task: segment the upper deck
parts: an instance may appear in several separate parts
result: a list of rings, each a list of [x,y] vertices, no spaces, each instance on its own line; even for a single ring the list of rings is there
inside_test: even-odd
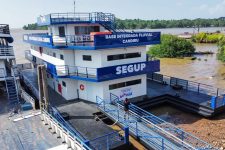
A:
[[[117,33],[94,35],[67,35],[64,37],[56,36],[45,34],[34,34],[24,35],[24,41],[28,43],[44,47],[59,49],[61,48],[66,49],[75,50],[95,50],[99,49],[116,48],[122,47],[137,46],[141,46],[155,44],[160,44],[160,32],[137,32],[133,33],[125,32],[126,33],[117,32]]]
[[[11,37],[10,32],[9,25],[5,24],[0,24],[0,38],[4,38],[10,43],[14,42],[13,41],[13,38]]]
[[[110,24],[114,24],[115,20],[115,15],[111,14],[111,13],[93,12],[91,13],[54,13],[43,16],[38,17],[37,22],[38,25],[41,26],[45,26],[61,24],[77,24],[92,23],[96,23],[100,24],[103,23]]]

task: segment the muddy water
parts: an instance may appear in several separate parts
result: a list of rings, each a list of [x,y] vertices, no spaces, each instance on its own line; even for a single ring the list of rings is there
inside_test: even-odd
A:
[[[196,55],[197,59],[195,60],[191,60],[187,58],[181,59],[175,59],[165,58],[161,59],[161,73],[167,75],[194,81],[211,85],[221,88],[225,88],[225,63],[222,63],[216,59],[216,54],[218,50],[218,49],[217,45],[211,44],[196,44],[195,47],[196,47],[196,51],[211,51],[215,53],[212,55]]]

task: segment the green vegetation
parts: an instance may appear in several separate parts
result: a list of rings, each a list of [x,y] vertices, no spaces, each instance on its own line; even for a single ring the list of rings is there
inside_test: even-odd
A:
[[[191,20],[187,19],[177,20],[150,20],[132,19],[127,19],[123,20],[119,19],[116,20],[117,26],[117,28],[128,29],[142,29],[149,28],[153,29],[162,28],[180,28],[193,27],[197,28],[202,27],[224,27],[225,25],[225,17],[220,17],[222,18],[214,19],[197,19]]]
[[[225,62],[225,36],[224,36],[222,37],[221,37],[218,43],[219,50],[218,53],[218,59],[224,62]]]
[[[161,43],[160,45],[156,45],[152,47],[149,48],[148,54],[149,54],[154,57],[161,57],[159,58],[165,57],[170,58],[181,57],[190,56],[195,52],[195,48],[191,42],[187,40],[180,38],[177,37],[173,35],[162,35],[161,38]]]
[[[195,35],[192,36],[192,41],[196,43],[218,43],[222,36],[223,38],[224,34],[216,33],[208,33],[202,32],[200,33],[199,33]]]
[[[46,26],[40,27],[35,23],[36,24],[32,24],[24,25],[23,28],[25,30],[47,30],[47,27]]]

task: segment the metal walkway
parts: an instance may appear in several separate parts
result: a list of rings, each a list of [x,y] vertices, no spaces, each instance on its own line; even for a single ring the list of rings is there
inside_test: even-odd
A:
[[[164,121],[148,112],[132,104],[131,103],[129,113],[130,115],[129,120],[124,120],[124,115],[123,104],[119,100],[117,96],[111,94],[111,104],[107,103],[102,99],[100,97],[96,97],[96,101],[99,109],[109,117],[115,121],[119,124],[124,127],[128,126],[131,133],[142,141],[150,147],[154,149],[171,150],[181,150],[185,149],[192,150],[208,150],[215,149],[209,144],[186,132],[169,123]]]

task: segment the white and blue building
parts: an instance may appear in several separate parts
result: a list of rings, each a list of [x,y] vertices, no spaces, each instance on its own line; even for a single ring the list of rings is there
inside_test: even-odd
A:
[[[63,96],[66,100],[79,99],[87,100],[92,102],[96,102],[96,95],[106,100],[110,100],[110,92],[120,97],[120,99],[131,98],[140,98],[147,95],[146,74],[160,71],[160,63],[158,60],[148,61],[146,53],[146,45],[156,44],[160,43],[160,32],[127,32],[116,29],[115,20],[115,16],[110,13],[95,12],[91,13],[60,13],[47,15],[38,17],[37,22],[39,26],[48,26],[48,33],[32,34],[24,35],[24,41],[31,45],[30,50],[26,52],[26,58],[33,62],[34,66],[41,64],[45,64],[47,68],[47,73],[48,83],[50,87]]]

